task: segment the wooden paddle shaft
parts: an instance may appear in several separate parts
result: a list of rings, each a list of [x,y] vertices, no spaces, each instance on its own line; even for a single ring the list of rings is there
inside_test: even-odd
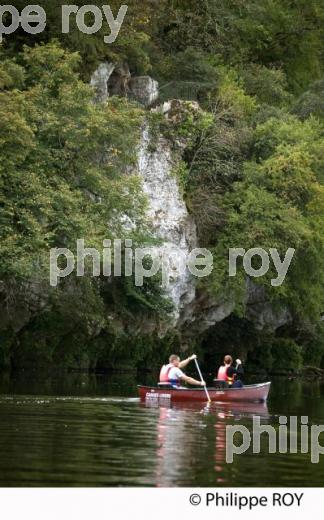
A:
[[[197,359],[195,359],[195,362],[197,370],[199,374],[200,378],[202,382],[204,381],[199,365]],[[211,402],[211,401],[208,390],[207,389],[206,385],[205,383],[204,388],[208,401]]]

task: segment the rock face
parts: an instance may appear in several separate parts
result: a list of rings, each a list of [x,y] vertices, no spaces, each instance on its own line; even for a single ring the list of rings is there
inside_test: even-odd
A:
[[[204,292],[200,293],[196,289],[197,279],[192,276],[186,267],[186,260],[193,249],[199,247],[195,223],[189,214],[183,197],[174,173],[175,166],[181,157],[181,148],[185,147],[185,143],[179,141],[179,150],[178,155],[171,151],[171,142],[161,136],[151,151],[149,130],[147,126],[143,129],[139,157],[139,172],[143,179],[143,189],[149,201],[148,216],[152,224],[154,236],[162,241],[162,245],[155,249],[167,259],[166,272],[169,283],[166,293],[174,303],[175,311],[170,327],[177,328],[183,337],[200,335],[212,327],[229,317],[234,311],[236,301],[225,292],[218,300]],[[283,325],[291,323],[292,317],[286,308],[275,309],[268,300],[264,288],[255,284],[247,278],[246,287],[246,318],[254,324],[256,329],[274,331]],[[198,111],[200,106],[196,103],[190,103],[176,100],[172,100],[152,110],[162,114],[171,124],[179,122],[186,111]]]
[[[147,108],[153,105],[159,99],[159,84],[149,76],[139,76],[132,77],[127,63],[119,64],[105,62],[100,64],[96,71],[92,75],[90,84],[94,88],[96,93],[95,98],[95,102],[103,102],[107,100],[109,96],[114,95],[131,98],[138,102]]]
[[[185,265],[189,254],[197,245],[197,240],[195,223],[189,214],[178,185],[177,180],[173,172],[176,161],[172,156],[170,143],[163,138],[159,138],[154,151],[150,150],[150,137],[148,127],[144,127],[142,134],[138,163],[140,174],[143,180],[143,190],[147,196],[149,205],[147,215],[152,224],[154,236],[161,240],[161,245],[154,247],[155,251],[166,259],[165,274],[169,282],[165,293],[173,301],[175,309],[171,326],[176,327],[179,321],[180,317],[195,299],[195,281]]]
[[[195,299],[190,306],[187,307],[181,315],[179,322],[179,326],[183,337],[189,336],[187,337],[199,336],[217,324],[221,322],[230,316],[234,310],[235,306],[235,300],[227,300],[224,296],[224,300],[216,301],[216,299],[204,294],[199,294]]]
[[[95,89],[96,93],[96,102],[103,102],[107,99],[109,95],[108,88],[108,83],[111,76],[115,68],[115,65],[111,63],[105,62],[100,64],[96,71],[92,74],[90,85]]]
[[[214,326],[227,318],[234,312],[236,304],[235,299],[230,297],[224,289],[224,293],[219,300],[209,295],[204,293],[197,295],[195,299],[184,311],[181,315],[179,322],[180,328],[183,335],[200,335]],[[269,300],[264,287],[256,285],[251,279],[247,278],[246,282],[245,305],[246,305],[245,318],[254,324],[255,330],[273,332],[285,325],[291,324],[293,320],[291,313],[286,307],[274,307]]]
[[[149,202],[148,217],[152,224],[154,236],[161,241],[161,245],[155,248],[156,252],[165,259],[164,275],[168,282],[166,294],[173,301],[175,309],[173,317],[169,324],[169,328],[176,328],[184,335],[201,334],[232,314],[236,302],[225,296],[220,302],[206,294],[196,295],[196,279],[191,275],[186,267],[187,258],[192,249],[199,247],[197,239],[196,226],[188,211],[173,171],[180,156],[176,157],[171,151],[172,143],[162,137],[158,138],[154,152],[150,146],[150,138],[148,126],[143,129],[140,148],[138,154],[138,162],[139,172],[143,180],[143,189]],[[149,76],[132,77],[127,63],[115,64],[106,62],[99,65],[91,79],[91,85],[96,89],[96,101],[103,102],[111,95],[128,97],[137,101],[147,108],[155,104],[159,97],[159,84]],[[287,308],[275,309],[267,299],[264,289],[247,279],[246,300],[246,318],[255,324],[256,329],[275,330],[293,320]],[[193,111],[200,111],[199,103],[171,100],[151,110],[161,113],[172,124],[177,124],[188,110]],[[186,144],[178,142],[179,148]]]
[[[264,287],[255,284],[248,277],[247,283],[246,318],[252,322],[257,330],[265,330],[274,331],[283,326],[292,323],[293,319],[291,314],[286,307],[275,308],[268,299]]]
[[[158,82],[154,80],[149,76],[141,76],[137,77],[133,77],[130,82],[129,88],[131,97],[138,101],[146,107],[150,107],[158,100],[159,96],[159,86]]]

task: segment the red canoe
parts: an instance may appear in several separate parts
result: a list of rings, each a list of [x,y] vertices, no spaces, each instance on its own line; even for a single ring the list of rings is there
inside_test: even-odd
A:
[[[213,402],[236,402],[240,401],[251,402],[266,402],[270,390],[271,382],[261,384],[249,385],[239,388],[227,388],[220,390],[221,389],[209,388],[208,390],[210,397]],[[195,401],[206,402],[206,395],[203,388],[196,388],[192,389],[182,388],[178,389],[140,386],[138,388],[139,395],[142,400],[149,401],[147,400],[158,401],[164,403],[169,401],[174,402]]]

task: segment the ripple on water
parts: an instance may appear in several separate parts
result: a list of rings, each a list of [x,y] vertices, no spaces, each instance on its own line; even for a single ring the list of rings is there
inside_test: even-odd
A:
[[[226,464],[226,426],[240,424],[251,430],[253,409],[217,404],[208,407],[187,405],[171,407],[145,406],[136,398],[110,397],[56,397],[23,395],[19,396],[0,396],[0,485],[5,486],[213,486],[283,486],[322,485],[324,478],[323,462],[316,465],[311,464],[308,455],[268,454],[267,442],[261,441],[261,454],[253,454],[251,450],[240,456],[234,456],[234,464]],[[276,405],[271,405],[270,411],[263,407],[257,411],[265,423],[276,424],[282,411],[282,400]],[[311,419],[324,420],[320,401],[316,401]]]

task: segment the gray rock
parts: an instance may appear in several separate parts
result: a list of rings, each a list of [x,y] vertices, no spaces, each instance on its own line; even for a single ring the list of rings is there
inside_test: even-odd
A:
[[[224,294],[224,300],[219,301],[204,293],[194,300],[191,305],[185,308],[182,313],[179,322],[179,328],[183,336],[194,337],[202,334],[231,315],[235,307],[235,302],[233,299],[226,300]]]
[[[274,306],[269,300],[264,287],[256,284],[249,278],[247,280],[246,309],[246,318],[255,324],[256,329],[274,331],[283,326],[292,323],[293,319],[289,309],[283,306]]]
[[[127,63],[116,64],[105,62],[100,64],[92,76],[90,83],[96,92],[95,99],[96,102],[103,102],[107,100],[109,96],[114,95],[124,97],[129,97],[137,101],[146,107],[152,106],[159,98],[159,83],[149,76],[144,76],[132,77]]]
[[[148,203],[147,217],[151,223],[154,236],[161,240],[161,245],[152,248],[156,254],[166,259],[164,270],[165,276],[169,283],[165,294],[173,301],[175,308],[173,318],[169,324],[170,328],[176,327],[181,314],[195,300],[195,281],[186,266],[188,256],[192,249],[197,247],[196,227],[193,220],[188,211],[173,171],[178,159],[171,154],[171,143],[160,137],[157,142],[153,152],[150,148],[150,140],[149,129],[144,127],[138,157],[138,168],[143,181],[143,191],[147,195]]]
[[[134,99],[146,107],[150,107],[158,100],[159,96],[159,86],[158,82],[154,80],[149,76],[139,76],[132,78],[129,85],[130,91],[130,97]]]
[[[96,102],[103,102],[109,97],[108,84],[110,78],[116,66],[112,63],[105,62],[100,64],[96,71],[93,74],[91,78],[90,85],[94,88],[96,93],[95,98]]]

